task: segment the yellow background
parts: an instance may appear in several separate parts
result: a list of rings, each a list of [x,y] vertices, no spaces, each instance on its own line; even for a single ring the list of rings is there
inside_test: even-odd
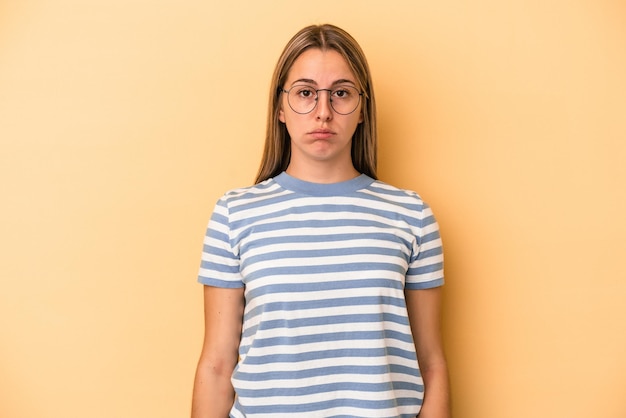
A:
[[[444,320],[456,418],[626,417],[626,185],[626,6],[621,0],[329,1],[305,2],[283,1],[218,2],[194,0],[4,0],[0,8],[0,417],[12,418],[187,417],[193,374],[202,336],[201,286],[195,283],[204,229],[215,201],[225,190],[252,183],[262,148],[269,81],[275,61],[290,36],[306,24],[333,22],[356,36],[369,58],[379,99],[381,179],[420,192],[437,213],[446,247],[447,279]]]

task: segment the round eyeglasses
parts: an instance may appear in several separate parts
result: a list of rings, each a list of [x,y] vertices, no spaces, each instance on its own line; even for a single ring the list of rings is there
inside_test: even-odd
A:
[[[338,86],[331,89],[316,89],[308,85],[294,85],[288,90],[280,88],[280,91],[287,94],[288,104],[293,111],[299,114],[307,114],[313,111],[317,105],[319,97],[319,92],[324,91],[329,92],[329,97],[330,105],[337,114],[346,115],[353,113],[358,107],[363,93],[354,87],[350,86]]]

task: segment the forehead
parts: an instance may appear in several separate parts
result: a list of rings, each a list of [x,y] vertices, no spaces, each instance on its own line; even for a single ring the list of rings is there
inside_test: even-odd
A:
[[[287,85],[298,80],[310,80],[317,84],[321,84],[332,83],[338,80],[346,80],[351,81],[356,84],[356,79],[346,60],[340,53],[335,50],[323,50],[316,48],[305,50],[295,61],[287,74]]]

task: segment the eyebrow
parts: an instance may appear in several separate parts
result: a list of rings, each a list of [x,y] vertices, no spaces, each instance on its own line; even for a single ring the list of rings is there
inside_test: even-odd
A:
[[[315,80],[302,78],[302,79],[295,80],[291,85],[293,86],[294,85],[300,83],[304,83],[308,84],[319,85],[318,84]],[[350,83],[356,87],[356,83],[354,81],[347,79],[340,79],[335,81],[330,85],[333,86]]]

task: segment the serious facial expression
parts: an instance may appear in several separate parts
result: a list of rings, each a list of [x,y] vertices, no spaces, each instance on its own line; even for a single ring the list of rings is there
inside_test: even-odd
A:
[[[357,108],[352,113],[345,115],[337,113],[330,104],[330,91],[324,90],[318,92],[318,99],[315,108],[309,113],[303,114],[295,112],[289,105],[287,93],[283,94],[281,106],[279,113],[279,120],[285,123],[291,139],[291,164],[309,161],[326,162],[341,164],[351,164],[351,148],[352,138],[358,124],[362,122],[362,100],[360,100]],[[312,91],[322,89],[337,90],[345,86],[358,88],[356,78],[344,58],[335,50],[308,49],[297,58],[289,71],[288,76],[283,88],[289,90],[296,86],[307,86]]]

